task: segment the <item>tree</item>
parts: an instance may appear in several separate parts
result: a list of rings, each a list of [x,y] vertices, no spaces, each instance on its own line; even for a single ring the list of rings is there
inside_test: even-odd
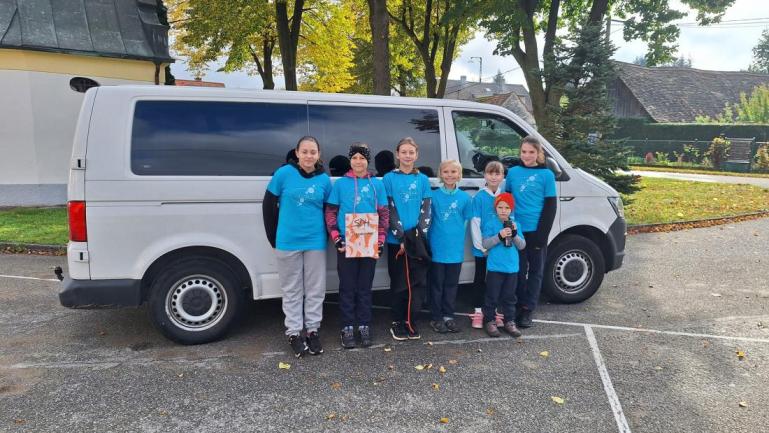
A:
[[[318,3],[315,8],[308,10],[305,14],[301,41],[298,51],[301,61],[297,69],[302,73],[300,89],[304,90],[335,93],[340,92],[350,87],[355,80],[352,74],[353,62],[353,53],[356,23],[355,10],[349,1]]]
[[[601,25],[609,14],[624,19],[623,36],[626,41],[639,39],[647,43],[649,48],[645,57],[648,67],[672,61],[680,29],[670,22],[686,15],[670,7],[669,0],[505,0],[491,0],[486,2],[486,17],[480,21],[487,32],[487,36],[499,40],[494,53],[513,56],[522,69],[532,101],[534,116],[539,129],[549,139],[554,128],[553,114],[560,110],[560,102],[565,90],[565,84],[554,71],[557,66],[554,50],[560,38],[558,30],[572,30]],[[680,0],[683,4],[697,11],[697,21],[703,25],[719,21],[727,7],[733,4],[735,0]],[[544,41],[541,64],[539,54],[540,46],[538,35]],[[577,68],[582,59],[578,56],[571,60]]]
[[[739,103],[733,105],[726,102],[723,112],[714,118],[707,116],[699,116],[695,119],[697,123],[719,123],[723,124],[734,123],[742,123],[769,124],[769,86],[765,85],[759,85],[754,88],[749,96],[744,92],[740,94],[740,99]]]
[[[413,42],[422,61],[424,69],[424,78],[427,88],[427,98],[443,97],[452,63],[457,52],[457,48],[469,38],[471,28],[478,16],[480,2],[476,0],[401,0],[399,4],[387,10],[391,20],[399,26]],[[440,71],[440,81],[437,81],[436,64]]]
[[[289,14],[288,0],[274,0],[278,40],[280,50],[286,89],[289,90],[297,90],[298,86],[296,70],[297,62],[297,53],[299,42],[302,20],[302,16],[304,12],[305,0],[293,0],[290,19]]]
[[[753,63],[749,66],[749,71],[760,73],[769,73],[769,29],[763,31],[757,45],[753,49]]]
[[[369,11],[369,20],[371,32],[373,64],[373,90],[374,94],[385,95],[390,95],[391,81],[390,67],[389,34],[389,17],[387,9],[387,0],[367,0]]]
[[[208,64],[222,57],[226,58],[223,70],[229,72],[243,69],[252,74],[255,68],[262,80],[264,89],[274,89],[274,75],[273,58],[277,55],[276,48],[277,37],[274,13],[267,0],[186,0],[176,4],[171,11],[177,33],[174,45],[177,51],[187,58],[189,68],[197,77],[201,77]]]

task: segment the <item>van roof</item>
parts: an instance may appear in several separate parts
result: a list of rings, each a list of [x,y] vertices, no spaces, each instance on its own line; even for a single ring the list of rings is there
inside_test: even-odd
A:
[[[137,96],[190,97],[198,96],[202,97],[249,98],[261,99],[266,98],[277,100],[310,100],[340,102],[377,103],[383,104],[433,106],[476,108],[497,111],[504,108],[495,105],[463,100],[372,95],[308,92],[279,90],[237,89],[197,87],[165,86],[145,85],[122,85],[118,86],[102,86],[98,88],[100,93],[115,94]]]

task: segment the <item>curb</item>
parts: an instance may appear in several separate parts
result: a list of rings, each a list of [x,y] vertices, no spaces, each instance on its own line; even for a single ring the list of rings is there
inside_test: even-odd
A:
[[[0,242],[0,254],[19,254],[42,255],[62,256],[66,256],[67,247],[59,245],[32,244],[10,243]]]

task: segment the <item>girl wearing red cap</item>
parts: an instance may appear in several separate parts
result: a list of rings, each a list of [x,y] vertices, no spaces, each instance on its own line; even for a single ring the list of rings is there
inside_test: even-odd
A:
[[[484,329],[490,337],[497,337],[501,335],[496,322],[496,312],[499,308],[504,316],[504,330],[514,337],[522,336],[515,323],[516,305],[516,288],[519,264],[518,250],[523,250],[526,245],[525,241],[517,231],[517,225],[512,216],[515,205],[514,197],[509,193],[501,193],[494,199],[494,208],[498,218],[486,220],[482,228],[483,248],[488,251],[487,262],[486,289],[484,303],[482,310],[483,314]]]

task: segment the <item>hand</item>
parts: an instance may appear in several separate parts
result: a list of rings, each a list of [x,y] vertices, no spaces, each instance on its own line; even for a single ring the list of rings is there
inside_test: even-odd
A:
[[[502,228],[504,229],[500,230],[499,235],[500,238],[505,238],[510,237],[514,234],[512,234],[512,230],[509,228]]]
[[[514,222],[512,225],[512,237],[515,237],[517,234],[518,233],[517,228],[517,226]]]
[[[335,246],[339,252],[344,252],[345,250],[345,242],[343,238],[339,237],[334,240],[334,242]]]
[[[378,256],[382,256],[384,251],[384,242],[378,242]]]
[[[400,256],[405,254],[405,244],[401,243],[400,246],[399,250],[396,254],[396,258],[400,257]]]

